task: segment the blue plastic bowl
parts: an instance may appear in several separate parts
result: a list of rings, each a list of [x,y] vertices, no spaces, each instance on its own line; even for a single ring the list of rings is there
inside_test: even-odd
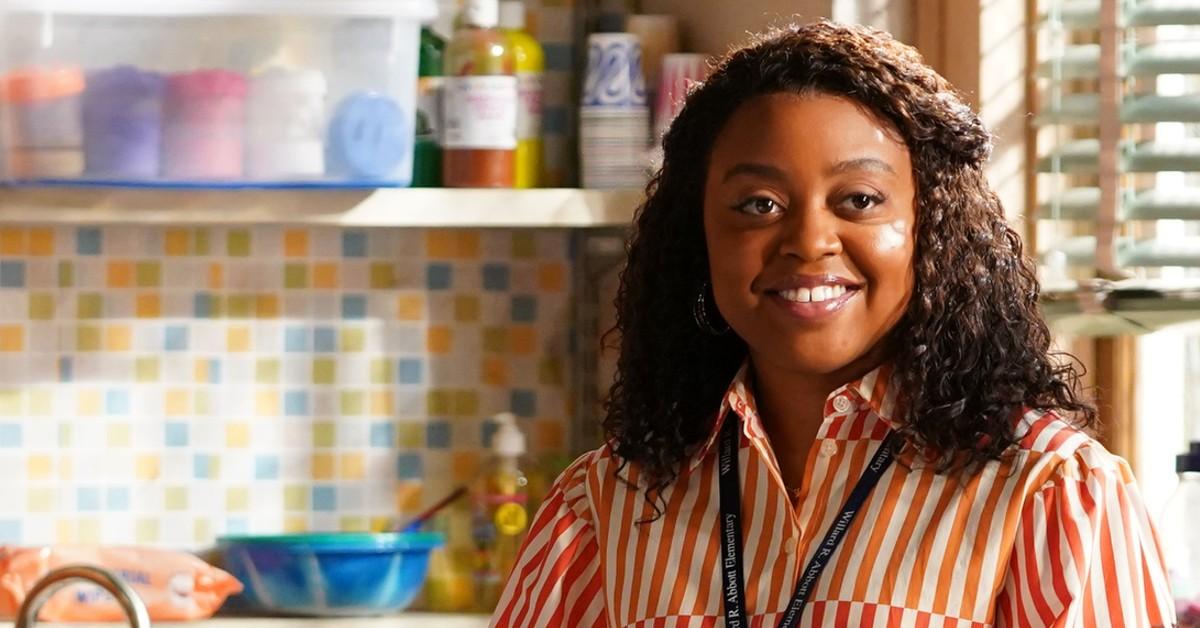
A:
[[[218,538],[218,548],[223,556],[224,567],[244,584],[245,590],[230,602],[232,608],[251,612],[311,616],[353,616],[376,615],[400,611],[409,606],[425,580],[430,552],[444,543],[439,533],[355,533],[291,534],[272,536],[227,536]]]

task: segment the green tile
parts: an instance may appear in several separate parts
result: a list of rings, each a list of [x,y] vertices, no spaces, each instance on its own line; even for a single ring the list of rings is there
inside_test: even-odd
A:
[[[77,294],[77,301],[76,316],[80,319],[100,319],[103,315],[103,299],[102,295],[93,293]]]
[[[252,295],[239,294],[227,296],[226,316],[230,318],[253,318],[255,311],[255,301]]]
[[[459,390],[454,392],[453,399],[453,415],[463,417],[473,417],[479,415],[479,398],[477,392],[472,390]]]
[[[28,315],[30,320],[50,320],[54,318],[55,312],[55,301],[53,295],[42,293],[35,293],[29,295],[29,311]]]
[[[309,283],[308,276],[308,267],[304,264],[286,264],[284,268],[284,285],[286,289],[303,289],[308,288]]]
[[[193,394],[194,414],[197,416],[204,416],[211,415],[211,398],[208,390],[198,389]]]
[[[157,287],[161,286],[161,264],[158,262],[148,262],[137,262],[136,269],[136,282],[137,286],[142,288]]]
[[[478,322],[480,315],[481,307],[479,297],[472,295],[460,295],[455,297],[454,305],[455,311],[454,317],[457,322],[468,323]]]
[[[397,446],[408,449],[416,449],[424,447],[426,429],[424,424],[405,422],[397,425],[396,433],[397,435]]]
[[[68,423],[60,423],[58,431],[58,445],[61,447],[69,447],[73,446],[73,426]]]
[[[369,532],[369,522],[366,517],[358,516],[342,516],[339,521],[339,530],[343,532]]]
[[[563,375],[564,371],[562,361],[557,358],[543,358],[539,363],[538,371],[540,384],[546,386],[560,386],[564,385],[564,379]]]
[[[395,277],[394,266],[389,263],[375,263],[370,265],[370,287],[373,289],[389,289],[394,287],[396,283]]]
[[[245,230],[232,230],[227,235],[227,254],[232,257],[246,257],[250,255],[251,241],[251,236],[249,232]]]
[[[286,486],[284,489],[284,508],[288,511],[307,511],[309,507],[310,488],[305,486]]]
[[[188,489],[184,487],[167,487],[164,491],[164,503],[166,511],[182,511],[187,509],[188,505]]]
[[[507,349],[507,329],[503,327],[484,327],[482,331],[483,333],[483,348],[485,352],[504,353]]]
[[[24,396],[23,391],[15,389],[0,390],[0,415],[13,416],[19,416],[24,414]]]
[[[536,255],[536,242],[534,234],[526,231],[513,233],[512,252],[513,258],[534,258]]]
[[[325,447],[323,448],[333,447],[335,443],[336,431],[334,423],[330,422],[318,422],[313,424],[313,445],[317,447]]]
[[[352,328],[348,329],[342,329],[340,333],[340,351],[346,353],[363,351],[365,346],[365,337],[364,330],[360,328]]]
[[[363,414],[365,410],[365,393],[362,391],[342,391],[340,395],[340,407],[341,415],[346,416],[358,416]]]
[[[280,375],[280,363],[278,359],[258,359],[256,366],[256,381],[260,384],[278,384]]]
[[[58,286],[61,288],[69,288],[74,286],[74,264],[70,261],[60,261],[58,267]]]
[[[94,326],[82,326],[77,329],[77,350],[82,351],[98,351],[101,347],[101,328]]]
[[[210,254],[210,232],[206,229],[198,229],[194,232],[193,241],[193,248],[195,255],[202,256],[206,256]]]
[[[53,412],[53,405],[54,395],[51,391],[45,390],[34,390],[29,392],[29,413],[34,416],[50,416]]]
[[[440,389],[432,389],[427,392],[427,397],[426,404],[427,414],[437,416],[448,416],[452,414],[453,400],[453,396],[451,391]]]
[[[376,359],[371,361],[370,374],[370,381],[374,384],[391,384],[394,380],[394,368],[392,360],[384,359]]]
[[[152,357],[138,357],[135,362],[135,367],[136,381],[143,383],[154,382],[159,381],[160,375],[160,363],[158,358]]]
[[[334,383],[336,378],[336,364],[334,360],[330,358],[314,358],[312,376],[314,384],[323,384],[328,385]]]

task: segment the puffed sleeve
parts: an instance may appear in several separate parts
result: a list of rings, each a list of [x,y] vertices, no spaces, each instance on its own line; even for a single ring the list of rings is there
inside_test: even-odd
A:
[[[497,628],[537,626],[604,627],[607,623],[599,549],[586,489],[586,477],[592,454],[587,454],[564,471],[556,481],[534,519],[490,625]]]
[[[1062,462],[1044,485],[1025,501],[1017,527],[1015,543],[1001,592],[996,598],[994,615],[998,626],[1111,627],[1174,626],[1174,611],[1158,539],[1127,463],[1094,443],[1083,446]]]

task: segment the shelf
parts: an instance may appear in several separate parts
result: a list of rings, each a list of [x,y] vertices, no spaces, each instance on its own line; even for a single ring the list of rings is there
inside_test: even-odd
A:
[[[1121,144],[1122,171],[1128,173],[1147,173],[1167,171],[1200,172],[1200,140],[1185,139],[1181,140],[1149,141],[1134,144],[1127,142]],[[1067,142],[1057,149],[1039,159],[1036,165],[1038,172],[1049,174],[1057,173],[1070,174],[1096,174],[1101,143],[1095,139],[1084,139]]]
[[[1117,218],[1124,221],[1185,220],[1193,221],[1200,220],[1200,188],[1193,187],[1174,190],[1151,188],[1135,193],[1122,195]],[[1064,190],[1056,198],[1046,200],[1038,205],[1038,220],[1071,220],[1094,221],[1099,210],[1100,190],[1095,187],[1077,187]]]
[[[1137,27],[1168,25],[1200,25],[1200,5],[1194,0],[1144,0],[1129,7],[1125,14],[1126,26]],[[1065,0],[1061,5],[1059,18],[1063,26],[1070,28],[1085,29],[1097,28],[1099,21],[1100,0]],[[1042,19],[1048,21],[1051,17],[1048,12],[1043,12]]]
[[[1093,300],[1095,307],[1089,308],[1080,307],[1080,293],[1070,290],[1044,293],[1041,303],[1042,312],[1048,323],[1056,333],[1073,336],[1106,336],[1150,333],[1178,325],[1200,322],[1200,286],[1139,280],[1110,284],[1104,293],[1085,294],[1084,299]]]
[[[457,227],[586,228],[623,227],[629,225],[643,194],[640,190],[605,191],[570,189],[502,190],[461,189],[411,189],[309,190],[261,189],[224,190],[45,187],[9,187],[0,192],[0,223],[46,224],[223,225],[269,224],[324,225],[351,227]]]

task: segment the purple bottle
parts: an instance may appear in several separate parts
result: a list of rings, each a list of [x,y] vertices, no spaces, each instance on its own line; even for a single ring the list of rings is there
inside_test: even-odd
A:
[[[110,69],[90,72],[87,77],[87,87],[82,101],[85,163],[86,174],[90,176],[112,178],[151,179],[159,176],[163,121],[163,99],[165,80],[162,74],[141,70],[131,66],[118,66]]]

